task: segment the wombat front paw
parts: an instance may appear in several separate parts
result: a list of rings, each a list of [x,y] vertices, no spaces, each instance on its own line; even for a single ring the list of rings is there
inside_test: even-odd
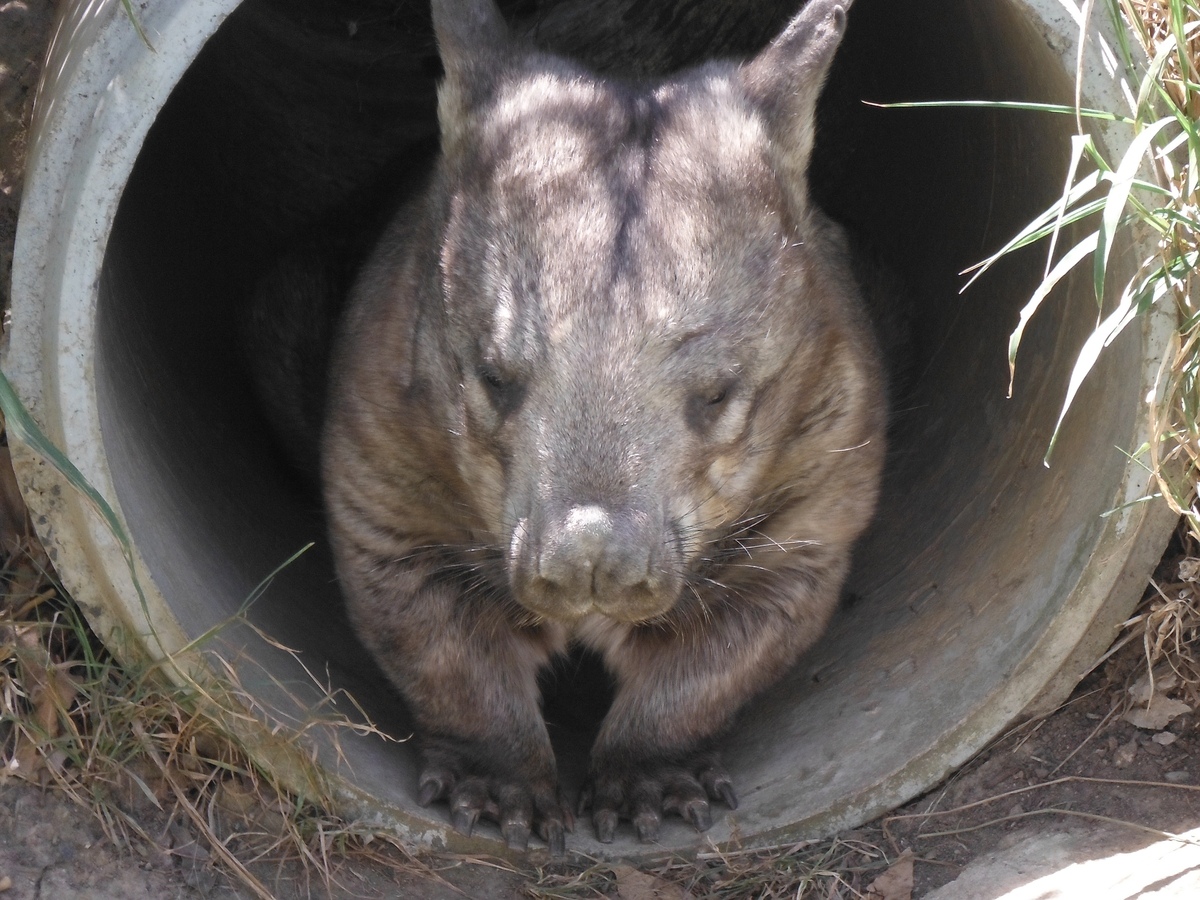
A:
[[[420,779],[418,801],[424,807],[443,799],[449,802],[452,824],[457,831],[470,836],[481,817],[497,823],[509,849],[527,851],[531,834],[535,833],[545,841],[552,855],[559,856],[565,854],[565,834],[574,830],[574,814],[563,798],[553,779],[520,779],[508,774],[472,772],[440,752],[437,759],[429,759]]]
[[[721,800],[731,809],[736,809],[738,801],[731,780],[713,753],[705,753],[679,761],[652,761],[638,760],[626,765],[593,764],[593,775],[580,797],[578,811],[581,816],[590,808],[597,839],[605,843],[612,842],[620,818],[631,821],[641,842],[657,841],[663,814],[675,814],[688,821],[699,831],[707,831],[713,823],[709,800]]]

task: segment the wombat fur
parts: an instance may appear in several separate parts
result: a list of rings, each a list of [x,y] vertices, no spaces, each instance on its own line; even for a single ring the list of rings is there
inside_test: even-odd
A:
[[[434,25],[446,74],[438,95],[442,150],[427,190],[394,217],[354,286],[332,360],[322,452],[322,478],[333,546],[350,616],[363,642],[407,700],[419,725],[425,761],[418,788],[421,804],[448,800],[454,826],[469,833],[480,816],[497,822],[510,846],[524,848],[534,832],[560,854],[573,824],[540,708],[539,673],[574,644],[596,652],[615,681],[615,697],[595,742],[579,807],[606,843],[628,819],[642,841],[655,840],[663,814],[678,814],[702,830],[711,825],[710,800],[736,806],[735,791],[717,756],[718,740],[742,705],[781,677],[820,635],[838,601],[854,544],[874,511],[885,447],[884,377],[841,230],[810,202],[807,181],[816,99],[845,27],[848,0],[811,0],[771,45],[745,64],[710,63],[664,79],[624,80],[599,75],[512,36],[491,0],[433,0]]]

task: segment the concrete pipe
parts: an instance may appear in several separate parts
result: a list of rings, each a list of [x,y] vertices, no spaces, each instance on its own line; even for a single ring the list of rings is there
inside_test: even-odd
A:
[[[127,528],[145,601],[133,590],[122,549],[83,500],[29,452],[19,453],[20,481],[63,580],[120,658],[156,658],[225,623],[207,644],[234,664],[247,702],[295,723],[317,710],[325,687],[350,693],[379,725],[400,739],[411,733],[406,711],[365,657],[342,616],[316,503],[284,470],[252,397],[231,325],[254,277],[304,222],[372,181],[398,151],[434,133],[434,88],[439,70],[425,4],[372,0],[159,0],[137,5],[145,43],[115,0],[66,3],[39,94],[17,245],[6,370],[41,425],[115,508]],[[894,409],[893,446],[881,514],[859,551],[850,592],[825,640],[782,682],[745,711],[726,751],[743,803],[720,817],[708,837],[758,845],[829,833],[861,822],[930,788],[1023,711],[1064,698],[1137,600],[1174,523],[1161,504],[1135,502],[1149,491],[1145,471],[1125,455],[1147,441],[1147,402],[1173,323],[1159,314],[1140,319],[1105,353],[1074,404],[1049,469],[1041,464],[1077,350],[1097,319],[1090,274],[1075,279],[1036,317],[1021,349],[1014,398],[1006,399],[1008,334],[1043,270],[1040,250],[1010,259],[960,297],[961,272],[1012,234],[1062,189],[1072,119],[1022,111],[878,109],[860,100],[1033,99],[1071,102],[1079,29],[1060,0],[858,0],[823,104],[814,182],[827,209],[865,234],[906,282],[915,301],[916,366]],[[609,66],[623,53],[647,70],[671,68],[713,53],[750,53],[789,17],[796,0],[605,2],[592,4],[591,32],[570,18],[577,3],[508,3],[510,15],[537,20],[537,38]],[[485,826],[470,841],[450,830],[445,809],[417,807],[415,745],[351,733],[311,732],[321,778],[346,813],[395,830],[412,844],[500,852],[498,833]],[[1117,109],[1123,104],[1095,25],[1084,60],[1083,103]],[[310,789],[289,747],[265,728],[244,734],[261,758],[300,790]],[[569,791],[576,789],[589,726],[565,714],[554,720]],[[317,546],[279,574],[242,620],[235,616],[262,578],[309,540]],[[602,848],[583,827],[570,844],[589,853],[645,854],[632,840]],[[701,839],[677,821],[663,830],[665,848],[686,848]],[[1124,247],[1112,278],[1123,283],[1139,248]],[[1115,153],[1124,137],[1101,135]]]

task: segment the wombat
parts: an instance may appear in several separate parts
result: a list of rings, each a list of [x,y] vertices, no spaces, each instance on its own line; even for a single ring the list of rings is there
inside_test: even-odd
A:
[[[480,817],[496,821],[510,847],[525,848],[533,832],[560,854],[573,824],[540,708],[539,673],[574,643],[598,653],[615,683],[615,696],[595,742],[578,810],[589,811],[598,840],[610,842],[625,818],[644,842],[656,839],[663,814],[678,814],[702,831],[711,825],[710,801],[738,802],[717,753],[719,739],[743,704],[779,679],[820,635],[837,603],[854,543],[873,515],[885,449],[885,379],[841,231],[810,202],[806,179],[818,94],[845,27],[849,0],[811,0],[767,49],[745,64],[713,62],[665,79],[634,81],[605,77],[513,38],[492,0],[433,0],[434,26],[446,74],[437,98],[443,147],[427,190],[397,215],[357,279],[334,352],[322,452],[323,484],[335,556],[350,615],[361,639],[413,709],[424,750],[418,802],[449,801],[454,826],[469,834]]]

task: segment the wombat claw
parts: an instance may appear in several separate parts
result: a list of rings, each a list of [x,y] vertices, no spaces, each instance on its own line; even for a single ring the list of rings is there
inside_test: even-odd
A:
[[[720,800],[731,809],[736,809],[738,802],[730,778],[722,771],[711,766],[694,776],[685,768],[674,767],[657,771],[652,767],[642,769],[643,774],[632,776],[612,776],[598,778],[581,793],[577,811],[581,816],[590,808],[597,839],[604,844],[614,841],[617,826],[621,817],[630,819],[640,842],[647,843],[658,840],[663,814],[676,815],[688,822],[700,833],[709,830],[713,823],[710,801]]]
[[[419,785],[418,803],[424,808],[441,799],[449,799],[452,826],[459,832],[470,837],[481,817],[497,822],[508,848],[523,852],[527,850],[531,836],[535,831],[546,842],[553,857],[565,855],[565,833],[574,831],[574,816],[568,806],[555,796],[539,796],[531,790],[511,784],[498,784],[489,778],[477,776],[458,779],[450,769],[435,767],[423,773]]]
[[[734,810],[738,809],[738,799],[729,776],[719,769],[708,768],[699,775],[699,779],[709,797],[722,800],[729,809]]]

